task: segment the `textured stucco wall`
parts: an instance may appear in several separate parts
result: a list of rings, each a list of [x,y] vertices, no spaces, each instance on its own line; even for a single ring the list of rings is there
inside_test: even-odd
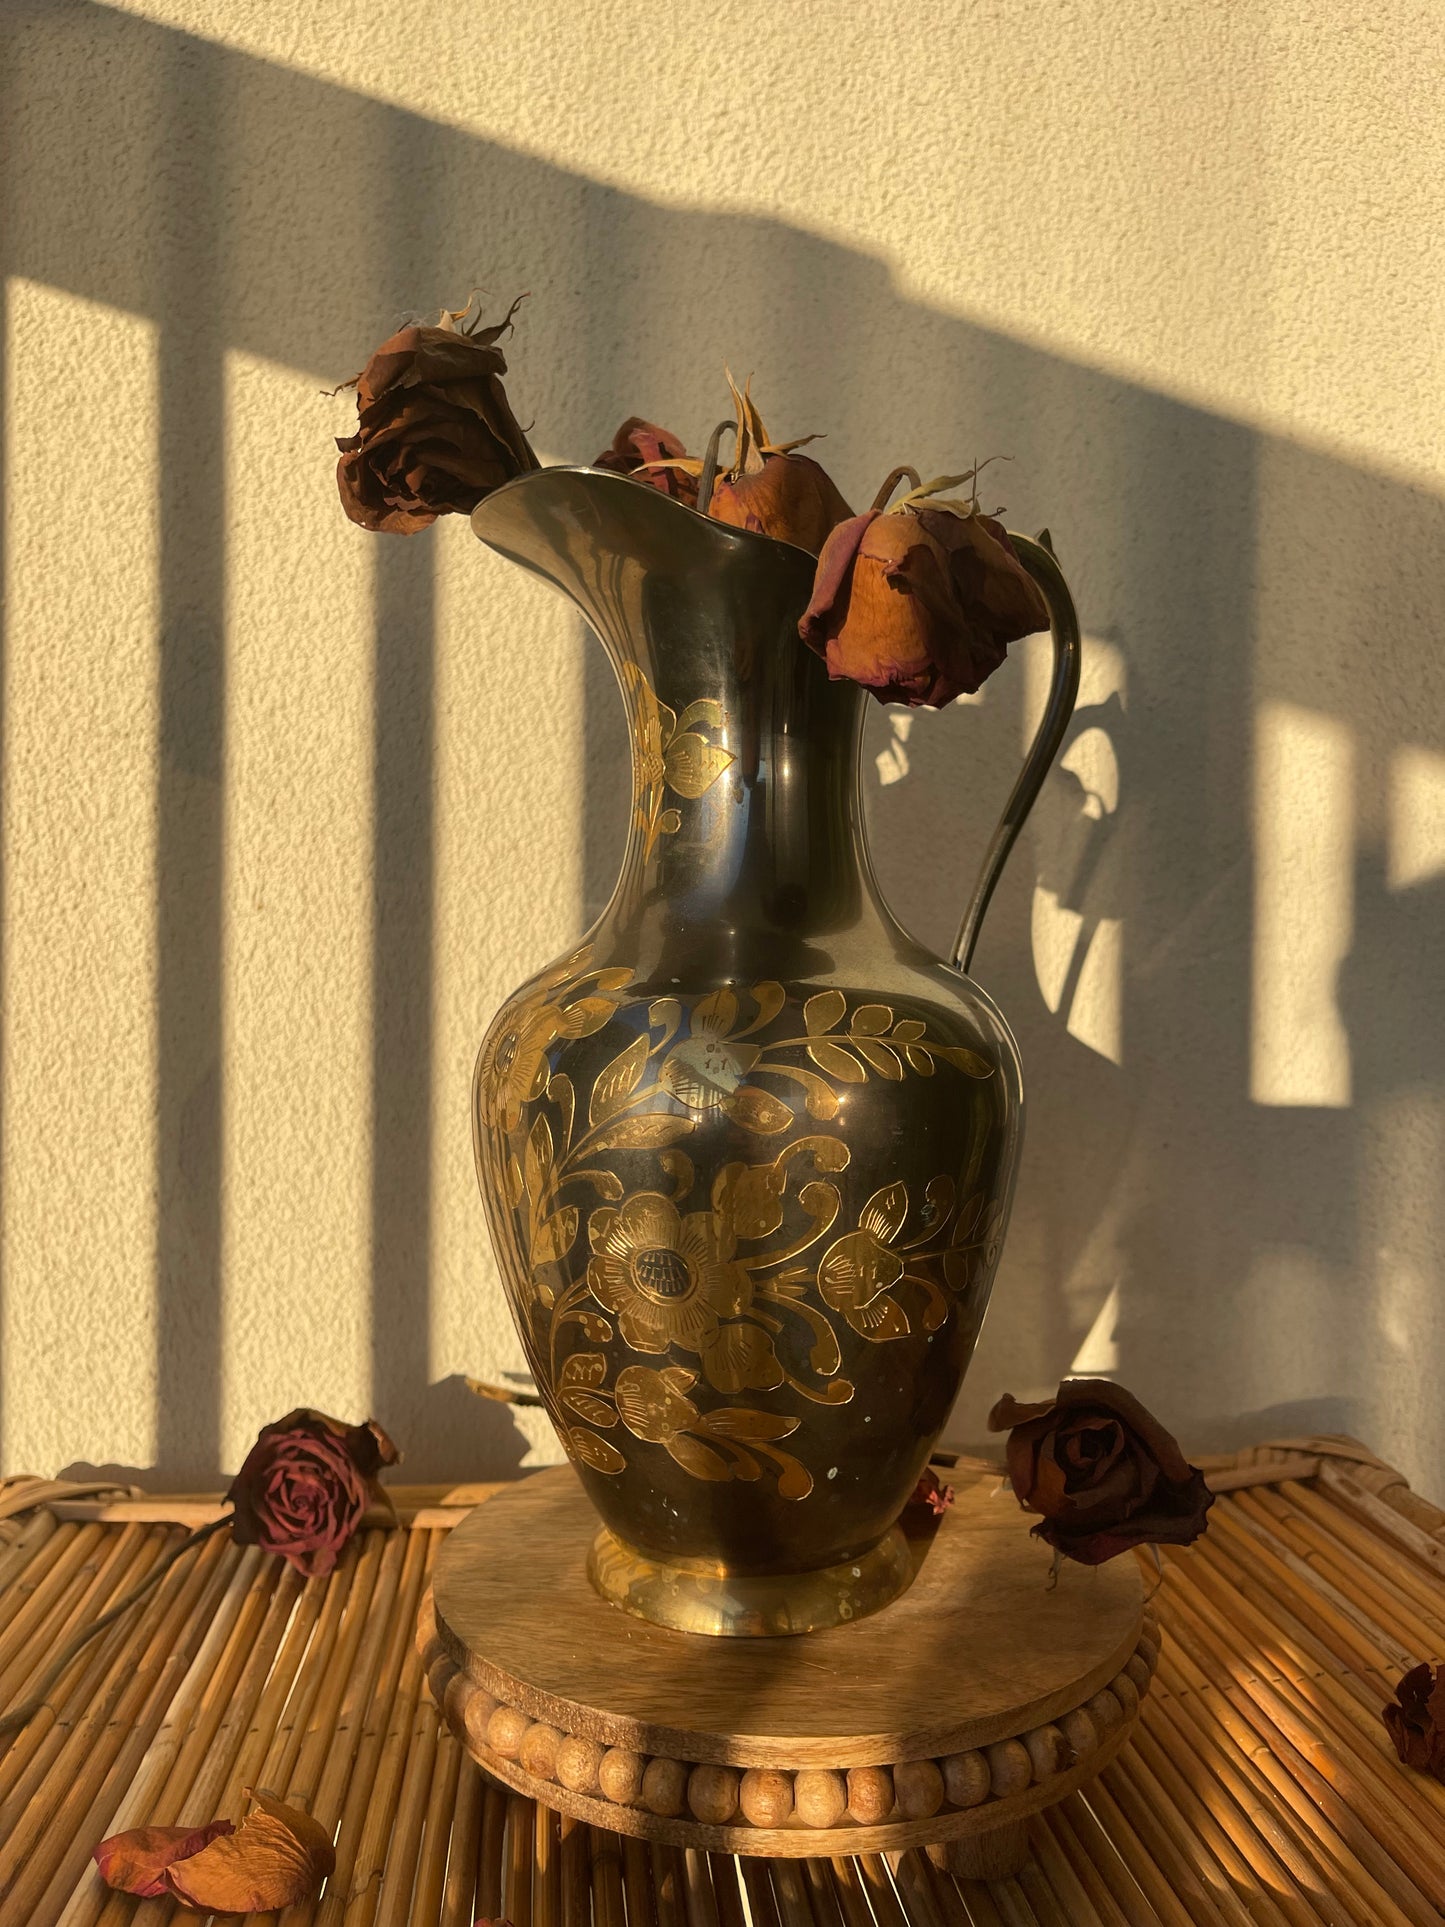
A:
[[[1201,1446],[1271,1432],[1351,1428],[1437,1493],[1445,1490],[1445,1195],[1445,658],[1438,615],[1445,554],[1445,185],[1436,156],[1445,18],[1435,0],[1159,0],[863,5],[534,0],[513,9],[269,0],[13,0],[0,11],[5,444],[0,1060],[0,1450],[6,1470],[111,1461],[184,1482],[233,1464],[260,1422],[300,1400],[389,1423],[419,1476],[498,1470],[536,1441],[459,1384],[518,1365],[471,1174],[466,1097],[475,1042],[505,991],[574,936],[605,897],[621,824],[622,727],[600,654],[564,610],[450,524],[407,542],[366,537],[339,516],[327,448],[349,407],[321,398],[399,318],[487,288],[531,291],[510,385],[546,459],[586,459],[635,410],[700,437],[721,411],[720,364],[752,370],[771,425],[828,431],[824,458],[854,501],[897,459],[931,473],[998,451],[1010,522],[1052,528],[1090,635],[1082,714],[985,931],[977,971],[1016,1025],[1031,1090],[1026,1169],[989,1324],[954,1430],[973,1437],[996,1391],[1035,1392],[1074,1363],[1113,1369]],[[937,716],[874,715],[868,767],[880,866],[904,921],[946,942],[1043,686],[1035,641],[974,702]]]

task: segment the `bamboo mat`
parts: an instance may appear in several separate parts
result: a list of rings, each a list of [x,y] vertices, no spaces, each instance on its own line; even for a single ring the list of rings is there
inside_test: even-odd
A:
[[[260,1784],[309,1809],[337,1833],[337,1870],[317,1903],[247,1920],[273,1927],[469,1927],[476,1917],[506,1916],[518,1927],[904,1927],[1432,1927],[1445,1918],[1445,1786],[1399,1767],[1378,1716],[1400,1673],[1420,1658],[1445,1659],[1445,1516],[1352,1440],[1290,1440],[1205,1464],[1219,1497],[1207,1537],[1188,1552],[1167,1552],[1155,1602],[1165,1633],[1160,1669],[1134,1740],[1093,1785],[1031,1824],[1032,1862],[1016,1881],[957,1883],[920,1854],[764,1863],[657,1848],[567,1822],[486,1780],[443,1727],[426,1691],[412,1637],[418,1602],[449,1524],[493,1488],[401,1489],[402,1531],[365,1530],[331,1580],[302,1582],[278,1561],[217,1536],[168,1571],[154,1594],[78,1656],[39,1717],[0,1747],[0,1927],[149,1927],[198,1916],[106,1893],[88,1858],[103,1835],[141,1822],[194,1824],[241,1811],[243,1788]],[[93,1619],[218,1505],[31,1480],[0,1483],[0,1708],[15,1704],[71,1627]]]

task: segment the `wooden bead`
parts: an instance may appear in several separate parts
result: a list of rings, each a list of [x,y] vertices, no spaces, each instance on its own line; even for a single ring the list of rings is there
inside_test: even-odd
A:
[[[618,1805],[630,1806],[640,1799],[645,1763],[641,1755],[628,1749],[613,1747],[604,1754],[598,1769],[598,1782],[604,1796]]]
[[[1061,1772],[1071,1763],[1071,1748],[1059,1726],[1050,1723],[1032,1730],[1023,1736],[1023,1743],[1030,1756],[1034,1781],[1041,1783]]]
[[[492,1715],[487,1727],[487,1746],[500,1757],[509,1760],[518,1760],[524,1735],[532,1723],[528,1715],[517,1708],[503,1705],[498,1707]]]
[[[446,1659],[450,1665],[450,1658],[438,1637],[434,1637],[418,1650],[423,1671],[428,1677],[439,1660]]]
[[[605,1750],[596,1742],[580,1736],[566,1736],[556,1750],[555,1778],[564,1787],[574,1792],[586,1794],[595,1793],[599,1787],[599,1771]]]
[[[1106,1735],[1113,1732],[1123,1721],[1123,1709],[1119,1701],[1106,1687],[1087,1702],[1087,1709],[1101,1732]]]
[[[1033,1764],[1027,1749],[1019,1739],[1007,1739],[984,1748],[989,1767],[991,1790],[996,1798],[1004,1799],[1022,1791],[1031,1784],[1033,1772]]]
[[[952,1807],[965,1809],[979,1805],[990,1796],[991,1778],[988,1763],[980,1751],[972,1750],[948,1756],[941,1764],[947,1798]]]
[[[893,1809],[895,1798],[892,1772],[886,1767],[868,1766],[850,1769],[846,1776],[847,1794],[847,1811],[858,1824],[873,1825],[883,1821]]]
[[[794,1798],[796,1815],[807,1826],[819,1829],[837,1826],[847,1808],[847,1789],[843,1774],[835,1770],[811,1768],[798,1771],[794,1781]]]
[[[1076,1761],[1083,1759],[1096,1750],[1101,1735],[1086,1708],[1080,1707],[1071,1710],[1057,1722],[1072,1750]]]
[[[753,1768],[743,1774],[739,1791],[739,1800],[743,1815],[753,1827],[776,1828],[785,1824],[794,1810],[794,1792],[792,1775],[784,1771],[768,1768]]]
[[[1126,1672],[1122,1672],[1110,1682],[1108,1690],[1120,1704],[1125,1720],[1131,1719],[1138,1713],[1140,1701],[1139,1691],[1134,1682]]]
[[[705,1825],[722,1826],[731,1821],[738,1808],[740,1774],[736,1769],[723,1765],[705,1763],[693,1767],[687,1779],[687,1803],[695,1819]]]
[[[474,1687],[466,1701],[463,1716],[463,1723],[468,1740],[474,1745],[489,1746],[488,1725],[498,1705],[491,1695],[478,1687]]]
[[[418,1615],[415,1643],[416,1650],[426,1664],[425,1655],[426,1649],[437,1637],[438,1632],[433,1595],[429,1586],[422,1599]]]
[[[522,1740],[518,1757],[522,1769],[537,1779],[550,1782],[554,1777],[557,1753],[562,1737],[557,1728],[539,1721],[530,1726]]]
[[[1126,1674],[1133,1682],[1141,1698],[1149,1689],[1152,1677],[1151,1669],[1141,1653],[1136,1652],[1129,1660],[1124,1670]]]
[[[1151,1678],[1157,1669],[1160,1649],[1156,1641],[1145,1638],[1140,1641],[1136,1649],[1136,1657],[1142,1660]]]
[[[442,1710],[449,1727],[455,1732],[464,1725],[466,1709],[477,1690],[472,1682],[464,1672],[457,1670],[445,1688],[442,1704]]]
[[[902,1818],[911,1820],[931,1817],[943,1805],[945,1788],[942,1775],[937,1765],[931,1759],[898,1763],[892,1771],[897,1805]]]
[[[685,1811],[688,1774],[686,1766],[678,1761],[658,1756],[650,1761],[642,1776],[641,1801],[655,1816],[668,1818],[680,1816]]]
[[[441,1652],[430,1663],[427,1670],[427,1684],[432,1698],[439,1708],[443,1706],[447,1689],[451,1682],[458,1675],[458,1670],[448,1654]]]

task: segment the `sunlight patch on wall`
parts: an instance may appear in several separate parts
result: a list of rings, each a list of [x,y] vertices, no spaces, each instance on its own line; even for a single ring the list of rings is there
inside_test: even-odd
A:
[[[333,491],[323,485],[278,509],[272,478],[316,471],[318,404],[314,377],[234,352],[226,362],[227,798],[225,870],[222,1463],[237,1464],[261,1423],[299,1403],[364,1417],[370,1400],[371,929],[373,700],[372,548],[337,510]]]
[[[1397,750],[1391,760],[1389,794],[1388,869],[1387,882],[1390,890],[1405,890],[1445,871],[1445,755],[1414,745]]]
[[[1107,1376],[1117,1370],[1119,1362],[1117,1329],[1120,1312],[1120,1294],[1117,1282],[1109,1291],[1089,1331],[1070,1364],[1069,1372],[1076,1375]]]
[[[1351,946],[1353,926],[1354,805],[1354,741],[1347,723],[1296,705],[1267,700],[1257,711],[1255,756],[1255,872],[1251,1062],[1251,1096],[1261,1105],[1345,1107],[1351,1103],[1351,1071],[1348,1035],[1336,1002],[1336,975]]]
[[[0,1327],[1,1465],[44,1473],[94,1455],[143,1468],[155,1460],[156,1031],[155,752],[158,730],[157,358],[154,326],[129,314],[18,278],[7,283],[4,743],[0,751],[0,811],[3,815],[3,1114],[0,1246],[4,1288]]]

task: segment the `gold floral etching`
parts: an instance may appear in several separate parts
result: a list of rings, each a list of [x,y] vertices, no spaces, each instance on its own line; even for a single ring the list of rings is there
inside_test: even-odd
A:
[[[785,990],[776,981],[716,989],[686,1009],[676,996],[653,999],[643,1028],[579,1090],[553,1060],[557,1045],[598,1031],[618,1014],[630,971],[593,968],[586,947],[505,1009],[484,1047],[478,1074],[478,1149],[520,1229],[537,1381],[571,1456],[603,1474],[624,1471],[633,1441],[660,1447],[699,1480],[775,1478],[779,1497],[801,1500],[813,1489],[811,1472],[784,1444],[803,1428],[808,1405],[840,1406],[851,1400],[836,1320],[873,1345],[941,1328],[956,1297],[993,1269],[1002,1217],[988,1190],[961,1198],[954,1177],[937,1174],[915,1196],[901,1179],[875,1190],[851,1224],[840,1224],[841,1192],[833,1180],[851,1161],[845,1138],[813,1127],[835,1121],[847,1086],[952,1071],[974,1080],[994,1076],[994,1066],[977,1052],[931,1040],[924,1022],[828,989],[806,999],[799,1034],[790,1034]],[[702,1197],[686,1140],[716,1111],[757,1141],[758,1158],[724,1164]],[[606,1160],[621,1151],[655,1159],[654,1179],[629,1189]],[[748,1392],[785,1395],[795,1411],[762,1410],[745,1400]],[[616,1338],[639,1360],[613,1369],[601,1346]],[[776,1341],[786,1331],[785,1355],[806,1360],[796,1374],[785,1366]]]
[[[658,699],[639,666],[628,661],[621,671],[633,731],[634,825],[642,834],[644,856],[650,856],[660,836],[678,832],[682,822],[681,810],[664,802],[667,792],[689,801],[702,797],[735,760],[734,754],[709,740],[702,730],[720,728],[724,720],[721,704],[706,697],[692,702],[678,715]]]

